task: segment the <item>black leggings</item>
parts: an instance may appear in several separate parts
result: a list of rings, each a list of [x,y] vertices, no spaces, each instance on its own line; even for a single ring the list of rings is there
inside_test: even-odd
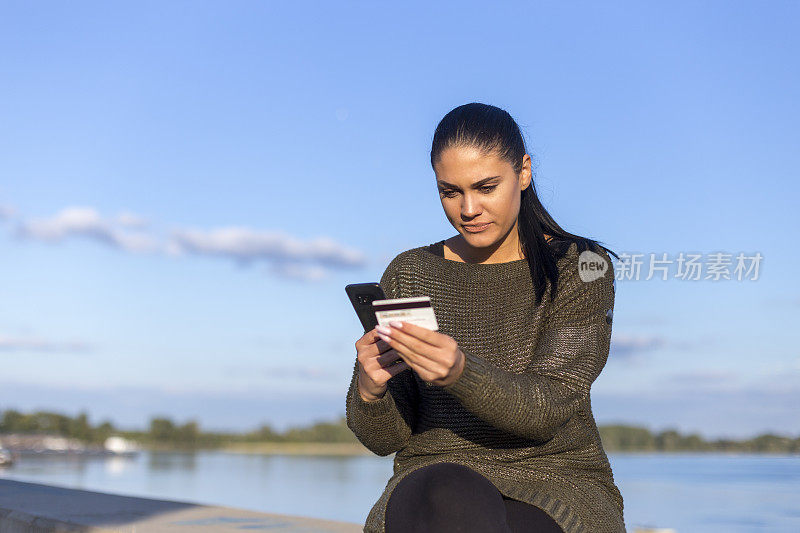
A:
[[[385,533],[439,533],[462,532],[487,533],[564,533],[558,524],[544,511],[536,506],[506,497],[486,478],[467,466],[448,462],[442,462],[420,468],[412,472],[397,484],[387,503],[385,515]]]

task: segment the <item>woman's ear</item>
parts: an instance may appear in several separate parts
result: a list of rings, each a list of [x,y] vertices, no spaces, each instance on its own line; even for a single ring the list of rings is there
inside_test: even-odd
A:
[[[523,191],[530,185],[532,177],[531,166],[531,159],[529,155],[525,153],[523,160],[522,168],[519,179],[520,190]]]

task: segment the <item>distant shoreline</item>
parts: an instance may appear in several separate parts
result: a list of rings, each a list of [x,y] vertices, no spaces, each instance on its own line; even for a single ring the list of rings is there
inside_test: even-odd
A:
[[[293,442],[291,443],[240,443],[228,445],[217,449],[218,451],[247,454],[297,455],[310,455],[357,456],[374,455],[372,452],[359,443],[345,443]]]
[[[90,424],[88,413],[82,412],[74,418],[64,414],[39,411],[27,414],[9,408],[0,414],[0,448],[17,449],[25,448],[57,450],[107,449],[116,453],[129,449],[144,448],[155,451],[223,450],[236,453],[303,455],[354,456],[373,455],[354,435],[344,415],[333,421],[321,421],[305,427],[291,427],[279,432],[266,423],[244,434],[225,431],[203,431],[196,419],[177,425],[170,418],[152,417],[148,429],[128,430],[117,428],[108,420],[96,425]],[[676,429],[665,429],[654,433],[648,427],[618,423],[597,426],[603,449],[608,453],[699,453],[800,455],[800,435],[765,433],[744,439],[723,438],[707,439],[697,433],[682,434]]]
[[[213,451],[246,454],[281,455],[314,456],[375,456],[372,452],[360,444],[338,443],[294,442],[292,443],[241,443],[213,449]],[[773,455],[784,456],[794,456],[798,454],[789,452],[756,452],[713,450],[678,450],[672,451],[650,450],[605,450],[608,455],[622,454],[627,455],[718,455],[769,456]]]

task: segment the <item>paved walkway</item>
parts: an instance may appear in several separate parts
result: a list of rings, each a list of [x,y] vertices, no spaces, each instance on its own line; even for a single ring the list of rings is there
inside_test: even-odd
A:
[[[193,503],[114,495],[105,493],[65,488],[48,485],[0,479],[0,533],[101,532],[160,533],[191,532],[226,532],[250,530],[268,530],[272,532],[311,533],[357,533],[362,531],[362,526],[355,524],[257,512],[225,507],[200,505]]]

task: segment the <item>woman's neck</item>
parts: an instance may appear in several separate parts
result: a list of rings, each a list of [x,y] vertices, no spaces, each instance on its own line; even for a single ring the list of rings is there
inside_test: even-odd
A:
[[[444,258],[455,261],[474,263],[503,263],[525,259],[516,224],[507,237],[503,242],[484,249],[479,249],[469,246],[461,234],[456,235],[444,241],[443,252]],[[544,238],[549,241],[552,237],[544,233]]]

